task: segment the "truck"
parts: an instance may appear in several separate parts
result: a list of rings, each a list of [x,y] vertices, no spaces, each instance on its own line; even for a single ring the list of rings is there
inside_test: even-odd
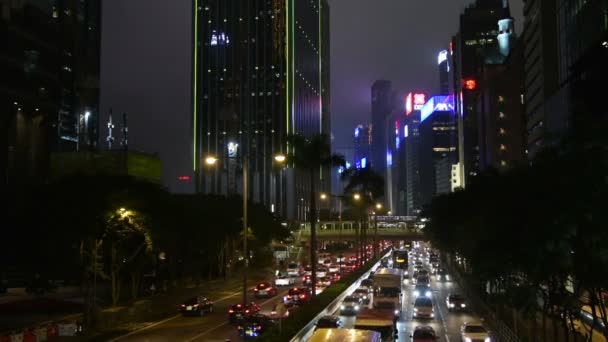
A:
[[[374,283],[373,308],[380,308],[393,307],[400,311],[402,300],[402,294],[401,289],[403,278],[403,271],[399,269],[382,268],[377,270],[374,276]]]
[[[397,341],[398,337],[398,331],[396,328],[398,317],[393,309],[365,308],[360,311],[360,312],[356,319],[354,328],[364,330],[375,331],[381,334],[382,341],[384,342]]]
[[[392,254],[393,258],[393,267],[401,269],[407,272],[409,266],[408,259],[408,251],[405,249],[400,249],[398,250],[394,250]]]

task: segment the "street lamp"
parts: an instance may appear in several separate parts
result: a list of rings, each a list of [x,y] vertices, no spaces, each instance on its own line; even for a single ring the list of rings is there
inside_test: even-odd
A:
[[[209,156],[205,158],[205,163],[210,166],[213,166],[217,164],[218,160],[218,158],[214,156]]]
[[[279,163],[281,163],[285,162],[287,158],[286,157],[284,154],[278,154],[274,156],[275,161]]]
[[[354,200],[358,201],[358,200],[362,199],[361,198],[360,194],[356,193],[353,195]]]
[[[376,209],[382,209],[382,207],[383,207],[381,203],[377,203],[376,205]]]
[[[327,195],[324,193],[323,192],[320,196],[321,201],[322,200],[326,200],[327,199]]]

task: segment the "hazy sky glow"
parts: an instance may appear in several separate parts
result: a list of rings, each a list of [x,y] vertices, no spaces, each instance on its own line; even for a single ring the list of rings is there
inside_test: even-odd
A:
[[[191,0],[103,0],[103,18],[100,134],[103,140],[107,134],[106,124],[109,107],[113,109],[115,123],[123,112],[129,114],[129,140],[131,148],[160,154],[163,162],[163,176],[165,184],[175,191],[187,191],[192,189],[191,183],[178,183],[177,178],[183,175],[192,176],[191,161],[190,69],[191,63]],[[352,144],[352,133],[356,123],[370,121],[370,87],[375,79],[387,79],[393,81],[394,88],[402,92],[414,90],[436,91],[438,80],[436,58],[439,51],[446,48],[450,38],[457,30],[459,16],[467,0],[329,0],[331,8],[332,130],[335,137],[334,144],[339,147]],[[521,28],[522,0],[512,1],[511,8],[516,20],[516,27]],[[121,139],[115,129],[116,142]]]

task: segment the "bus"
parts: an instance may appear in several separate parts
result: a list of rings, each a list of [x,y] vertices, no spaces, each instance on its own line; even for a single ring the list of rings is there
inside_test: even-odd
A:
[[[399,249],[401,250],[396,250],[392,252],[393,260],[393,267],[401,269],[407,272],[409,266],[408,259],[408,251],[404,249]]]
[[[380,333],[376,331],[356,329],[328,328],[321,328],[316,330],[309,342],[383,342],[382,338]]]

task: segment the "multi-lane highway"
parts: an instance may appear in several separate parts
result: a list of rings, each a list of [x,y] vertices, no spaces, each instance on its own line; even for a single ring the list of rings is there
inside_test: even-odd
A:
[[[435,317],[430,320],[413,319],[413,305],[414,299],[413,290],[413,286],[410,281],[402,286],[403,300],[402,312],[397,325],[399,342],[411,341],[410,335],[416,326],[421,325],[428,325],[433,328],[442,341],[453,342],[460,342],[460,328],[464,322],[479,322],[480,318],[472,312],[449,312],[446,303],[446,297],[451,293],[463,294],[457,282],[438,282],[432,276],[432,299],[435,313]],[[345,328],[353,328],[356,321],[356,316],[340,316]],[[412,263],[410,260],[410,267],[409,274],[413,273]],[[334,315],[340,315],[338,311]],[[428,263],[424,265],[428,268]]]

